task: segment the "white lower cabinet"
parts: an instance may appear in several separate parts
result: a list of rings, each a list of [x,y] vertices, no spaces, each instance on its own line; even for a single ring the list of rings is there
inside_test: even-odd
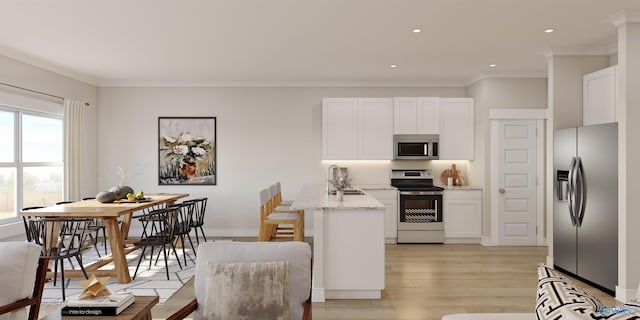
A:
[[[365,192],[385,205],[384,220],[384,227],[385,243],[396,243],[397,239],[398,203],[398,190],[380,189],[365,189]]]
[[[444,191],[443,201],[444,201],[443,215],[445,242],[454,243],[480,243],[482,225],[482,191],[477,189],[464,189],[454,190],[448,189]]]

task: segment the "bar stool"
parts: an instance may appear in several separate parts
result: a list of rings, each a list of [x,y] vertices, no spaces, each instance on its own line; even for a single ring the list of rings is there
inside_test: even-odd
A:
[[[304,228],[303,220],[298,213],[284,212],[274,212],[271,207],[273,202],[268,189],[264,189],[260,191],[260,220],[259,241],[289,240],[300,241],[304,241],[304,236],[303,232]]]

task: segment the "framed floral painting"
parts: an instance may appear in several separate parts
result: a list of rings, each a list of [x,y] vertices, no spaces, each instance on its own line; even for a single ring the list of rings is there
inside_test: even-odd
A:
[[[159,185],[216,185],[216,117],[158,117],[159,153]]]

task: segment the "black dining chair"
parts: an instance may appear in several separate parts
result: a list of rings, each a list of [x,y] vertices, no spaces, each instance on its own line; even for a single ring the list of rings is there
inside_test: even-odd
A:
[[[152,264],[155,247],[159,247],[158,258],[161,252],[164,257],[167,280],[169,280],[169,269],[167,255],[167,245],[169,245],[177,258],[178,256],[174,243],[176,237],[174,233],[175,229],[174,226],[177,220],[177,214],[173,214],[176,208],[171,207],[151,211],[144,215],[138,216],[138,219],[142,225],[143,231],[140,239],[134,243],[135,246],[142,247],[142,251],[139,258],[135,271],[132,278],[134,281],[142,261],[145,257],[146,250],[150,247],[151,251],[149,257],[149,265],[148,269],[150,269]],[[176,259],[181,269],[183,269],[179,259]],[[157,265],[157,257],[156,262]]]
[[[192,199],[184,201],[183,203],[190,203],[190,202],[194,203],[193,215],[192,217],[191,228],[195,231],[196,241],[199,246],[198,227],[200,230],[203,238],[206,243],[207,240],[203,228],[206,209],[208,198],[204,197],[205,198]]]
[[[192,249],[192,251],[195,255],[196,250],[191,238],[190,235],[192,223],[192,219],[195,206],[195,202],[182,202],[171,207],[175,209],[172,213],[177,216],[174,226],[174,233],[176,237],[180,239],[182,246],[182,250],[185,267],[187,263],[186,258],[187,256],[185,248],[186,246],[185,239],[188,239]],[[195,263],[191,257],[189,258]]]
[[[107,248],[107,244],[105,227],[101,219],[89,219],[85,226],[87,230],[86,236],[90,239],[96,252],[98,257],[101,257],[101,255],[97,245],[99,237],[99,232],[102,230],[105,255],[108,254]],[[54,204],[58,205],[74,203],[76,201],[61,201]],[[96,199],[94,198],[84,198],[81,200]],[[62,232],[66,232],[64,229]]]
[[[53,283],[55,287],[57,281],[58,265],[60,265],[61,284],[63,301],[66,300],[64,268],[64,260],[72,258],[76,259],[85,278],[89,279],[82,261],[83,244],[86,238],[86,223],[91,219],[66,218],[25,217],[25,231],[30,242],[36,243],[42,247],[41,256],[50,260],[54,260],[54,276]],[[56,230],[60,230],[59,234]]]

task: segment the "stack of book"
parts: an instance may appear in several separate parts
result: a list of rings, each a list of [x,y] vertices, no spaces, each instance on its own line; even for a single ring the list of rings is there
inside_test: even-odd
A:
[[[118,315],[135,301],[135,296],[130,293],[124,293],[122,294],[113,294],[106,296],[97,297],[92,299],[70,299],[65,307],[62,308],[61,313],[64,316],[114,316]]]

